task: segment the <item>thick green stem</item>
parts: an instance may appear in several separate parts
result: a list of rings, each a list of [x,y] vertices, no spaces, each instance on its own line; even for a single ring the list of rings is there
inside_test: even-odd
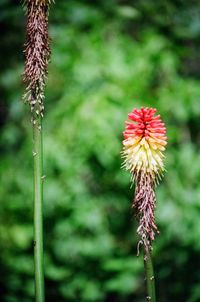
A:
[[[42,128],[41,121],[37,121],[39,122],[33,125],[33,148],[34,170],[34,252],[35,274],[35,288],[36,302],[44,302],[44,275],[43,252],[43,168],[42,157],[43,153],[42,136]]]
[[[146,281],[147,295],[146,300],[152,302],[156,302],[155,284],[155,280],[154,275],[153,265],[151,257],[151,252],[147,250],[146,251],[144,247],[144,264],[146,277]]]

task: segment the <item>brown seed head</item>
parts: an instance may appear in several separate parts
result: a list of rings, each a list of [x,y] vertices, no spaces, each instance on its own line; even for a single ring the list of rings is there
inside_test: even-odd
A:
[[[156,198],[154,188],[154,182],[150,174],[141,172],[137,177],[136,182],[135,196],[132,207],[135,209],[136,216],[139,221],[139,225],[137,231],[142,241],[138,242],[143,244],[146,250],[150,250],[152,241],[155,239],[155,234],[158,230],[155,221],[155,217],[154,213],[156,205]]]
[[[47,74],[47,70],[50,53],[49,41],[48,28],[48,10],[50,2],[49,0],[29,0],[25,1],[27,17],[26,34],[26,39],[24,52],[25,56],[25,65],[23,79],[26,85],[26,92],[23,98],[31,105],[31,110],[34,116],[34,120],[39,115],[43,116],[44,104],[43,106],[45,78]]]

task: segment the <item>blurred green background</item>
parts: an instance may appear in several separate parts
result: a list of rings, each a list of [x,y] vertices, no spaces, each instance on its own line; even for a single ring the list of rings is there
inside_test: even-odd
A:
[[[168,146],[165,163],[167,172],[163,181],[157,189],[157,209],[156,213],[160,234],[156,239],[153,252],[156,275],[158,302],[195,302],[200,300],[200,133],[200,8],[199,1],[170,0],[166,1],[141,0],[131,1],[115,0],[77,1],[57,0],[50,10],[50,33],[52,40],[52,54],[46,92],[44,127],[44,167],[46,178],[44,190],[45,266],[47,301],[116,302],[145,301],[145,287],[142,256],[136,257],[137,240],[135,219],[130,209],[135,188],[130,189],[130,174],[120,169],[122,132],[127,115],[134,107],[147,106],[156,107],[167,125],[168,133]],[[18,0],[0,0],[0,27],[1,31],[0,48],[1,55],[0,68],[0,125],[1,129],[0,150],[0,182],[0,302],[34,302],[33,263],[32,193],[32,136],[29,109],[20,99],[24,89],[21,78],[23,67],[23,50],[25,19],[23,10]]]

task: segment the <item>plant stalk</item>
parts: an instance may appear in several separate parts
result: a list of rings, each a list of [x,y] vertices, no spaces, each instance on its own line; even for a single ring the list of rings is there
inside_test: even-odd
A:
[[[45,298],[44,297],[44,274],[43,251],[43,154],[42,131],[42,122],[40,117],[37,123],[33,124],[33,150],[34,172],[34,252],[35,274],[35,292],[36,302],[44,302]]]
[[[151,253],[150,251],[144,248],[144,264],[146,279],[146,283],[147,295],[146,300],[152,302],[156,302],[155,282],[155,280],[153,266],[152,260]]]

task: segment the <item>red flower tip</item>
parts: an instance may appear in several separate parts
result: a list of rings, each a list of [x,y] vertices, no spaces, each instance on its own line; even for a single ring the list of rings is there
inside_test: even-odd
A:
[[[146,108],[142,107],[141,109],[134,109],[128,116],[129,120],[125,123],[126,125],[125,130],[123,133],[124,139],[123,143],[124,147],[123,151],[123,155],[125,159],[124,164],[125,168],[133,173],[134,176],[138,174],[140,171],[151,174],[153,179],[157,180],[164,170],[163,160],[163,156],[162,151],[164,151],[167,143],[166,130],[165,126],[160,117],[161,116],[155,114],[157,110],[153,108]]]

